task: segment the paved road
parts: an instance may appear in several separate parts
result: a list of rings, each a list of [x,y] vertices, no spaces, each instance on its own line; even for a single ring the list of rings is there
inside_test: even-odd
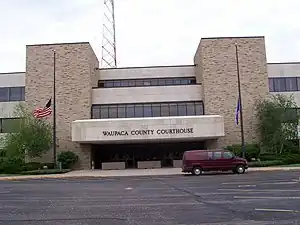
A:
[[[214,224],[243,225],[278,224],[282,225],[289,224],[300,224],[300,193],[299,172],[261,172],[241,175],[224,174],[214,175],[204,175],[199,177],[189,176],[149,177],[133,177],[98,179],[82,179],[10,181],[0,181],[0,224],[11,225],[28,224],[32,225],[49,224],[77,225],[85,224],[124,225],[128,224],[133,225],[143,224],[152,225],[178,225]]]

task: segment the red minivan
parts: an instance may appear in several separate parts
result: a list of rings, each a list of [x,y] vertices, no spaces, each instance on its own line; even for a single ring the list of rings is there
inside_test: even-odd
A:
[[[191,173],[198,176],[204,171],[231,171],[235,173],[242,174],[248,169],[248,164],[246,159],[237,157],[231,152],[227,150],[193,150],[184,152],[182,160],[182,172],[187,173]]]

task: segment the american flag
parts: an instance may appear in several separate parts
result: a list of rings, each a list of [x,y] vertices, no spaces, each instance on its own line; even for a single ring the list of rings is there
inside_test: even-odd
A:
[[[238,98],[238,99],[235,115],[235,121],[237,126],[239,123],[239,117],[240,111],[240,107],[241,101],[240,103],[240,98]]]
[[[45,116],[51,115],[52,111],[51,106],[51,98],[50,98],[46,105],[44,105],[46,106],[42,108],[38,108],[33,111],[33,116],[36,118],[40,118],[47,117]]]

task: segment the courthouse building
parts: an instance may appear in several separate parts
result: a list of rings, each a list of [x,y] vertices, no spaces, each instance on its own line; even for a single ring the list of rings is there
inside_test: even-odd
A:
[[[74,151],[79,157],[78,168],[89,169],[93,167],[97,169],[130,168],[179,167],[183,151],[194,149],[221,148],[228,145],[240,143],[240,125],[235,124],[235,113],[238,97],[237,61],[235,43],[238,47],[239,64],[243,110],[245,137],[247,143],[255,142],[258,138],[257,123],[254,108],[256,100],[264,98],[271,92],[294,93],[298,104],[300,104],[300,63],[267,63],[265,43],[264,37],[250,37],[202,38],[194,56],[194,64],[190,65],[115,68],[103,69],[99,68],[99,62],[90,44],[86,42],[77,43],[26,45],[26,72],[0,74],[0,131],[2,136],[11,131],[9,125],[14,118],[14,107],[20,102],[24,102],[32,110],[38,107],[43,107],[53,95],[54,49],[56,53],[56,105],[57,151]],[[52,162],[52,149],[41,160]],[[52,114],[47,118],[52,122]]]

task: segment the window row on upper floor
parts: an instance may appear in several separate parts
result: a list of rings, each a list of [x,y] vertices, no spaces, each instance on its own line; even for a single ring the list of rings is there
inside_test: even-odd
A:
[[[0,118],[0,133],[9,133],[18,132],[18,130],[20,126],[20,118]]]
[[[300,91],[300,77],[271,77],[273,78],[269,78],[269,91],[272,92],[289,92]]]
[[[0,102],[18,101],[25,101],[25,87],[0,87]]]
[[[161,86],[182,85],[189,85],[196,84],[196,78],[194,77],[175,77],[173,78],[155,78],[135,79],[128,79],[108,80],[99,80],[98,83],[98,87],[101,88],[105,88],[124,87],[134,87],[155,86]]]
[[[126,104],[104,105],[92,105],[92,118],[95,119],[120,118],[126,118],[149,117],[158,117],[181,116],[189,116],[202,115],[204,114],[203,105],[203,101],[195,101],[191,102],[175,102],[153,103]]]

